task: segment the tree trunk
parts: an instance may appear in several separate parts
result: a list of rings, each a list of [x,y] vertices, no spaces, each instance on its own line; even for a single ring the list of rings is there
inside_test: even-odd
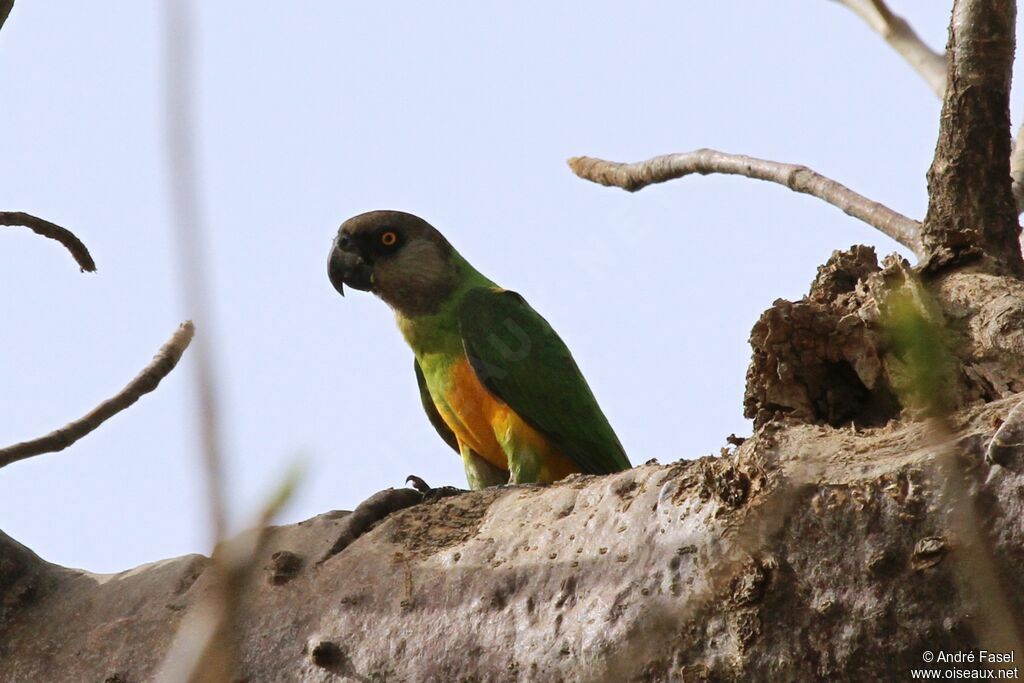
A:
[[[928,426],[918,422],[867,432],[807,425],[782,429],[768,424],[729,457],[647,466],[610,477],[576,477],[552,486],[522,486],[468,493],[399,511],[320,564],[344,526],[345,513],[330,513],[273,532],[243,607],[236,639],[241,659],[237,680],[457,681],[908,680],[911,669],[926,667],[922,653],[985,648],[973,633],[976,600],[958,588],[955,569],[963,546],[945,521]],[[212,588],[207,559],[190,555],[106,577],[49,565],[7,537],[0,536],[0,678],[5,681],[140,681],[153,679],[178,629]],[[980,502],[1013,610],[1024,610],[1024,525],[1024,451],[1010,444],[999,454],[1003,465],[986,465],[983,453],[998,423],[1021,396],[959,413],[954,441],[968,466],[965,480]]]
[[[1015,43],[1016,3],[1012,0],[957,0],[954,5],[947,49],[948,74],[935,159],[928,173],[929,205],[922,236],[931,260],[930,267],[937,268],[981,259],[990,271],[1021,276],[1024,272],[1019,241],[1020,232],[1010,172],[1011,140],[1009,98]]]

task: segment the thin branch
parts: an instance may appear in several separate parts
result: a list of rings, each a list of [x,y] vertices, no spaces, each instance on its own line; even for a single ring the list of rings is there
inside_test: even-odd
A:
[[[14,0],[0,0],[0,28],[1,30],[13,7]]]
[[[55,240],[60,243],[69,251],[80,267],[82,272],[95,272],[96,266],[86,246],[70,231],[58,225],[32,215],[22,212],[14,212],[0,211],[0,226],[15,226],[26,227],[40,235]],[[3,19],[2,8],[0,5],[0,19]]]
[[[708,149],[701,149],[692,152],[658,156],[643,162],[629,164],[607,161],[586,157],[575,157],[569,160],[569,166],[578,177],[607,186],[617,186],[632,192],[647,186],[697,173],[703,175],[717,173],[743,176],[778,183],[794,191],[814,196],[839,208],[849,215],[870,225],[908,248],[919,256],[923,253],[919,235],[920,223],[904,216],[804,166],[765,160]]]
[[[946,84],[947,71],[946,56],[933,50],[923,42],[905,19],[893,13],[883,0],[838,0],[839,3],[852,11],[862,19],[892,47],[920,74],[939,98],[943,97]]]
[[[944,98],[948,69],[946,54],[934,51],[921,40],[906,20],[892,12],[883,0],[836,0],[842,5],[854,12],[887,41],[924,79],[940,99]],[[1023,124],[1013,144],[1013,150],[1010,160],[1013,193],[1018,213],[1024,213],[1024,146],[1018,144],[1024,129]],[[1020,240],[1024,249],[1024,234]]]
[[[163,378],[171,372],[192,340],[194,328],[190,320],[182,323],[168,342],[163,345],[148,365],[116,395],[100,404],[86,415],[42,437],[0,449],[0,467],[37,455],[63,450],[97,428],[105,421],[134,404],[143,395],[156,389]]]

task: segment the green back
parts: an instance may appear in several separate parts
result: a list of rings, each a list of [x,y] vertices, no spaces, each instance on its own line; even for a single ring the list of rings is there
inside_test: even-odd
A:
[[[566,346],[547,322],[518,293],[482,286],[466,292],[458,309],[458,324],[467,357],[481,382],[529,424],[550,439],[587,474],[603,474],[624,470],[631,466],[624,450]]]

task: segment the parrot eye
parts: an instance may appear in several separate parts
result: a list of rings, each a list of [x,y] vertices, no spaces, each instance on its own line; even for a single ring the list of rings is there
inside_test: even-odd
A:
[[[386,231],[381,234],[380,240],[382,245],[389,247],[391,247],[395,245],[397,241],[397,234],[393,231]]]

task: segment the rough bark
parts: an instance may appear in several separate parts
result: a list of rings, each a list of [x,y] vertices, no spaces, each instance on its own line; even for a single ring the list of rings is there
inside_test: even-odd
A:
[[[948,73],[935,157],[928,174],[929,206],[922,233],[931,268],[939,270],[949,265],[979,260],[987,270],[1021,276],[1024,272],[1019,243],[1019,226],[1010,175],[1011,137],[1009,111],[1010,83],[1014,56],[1016,7],[1014,0],[957,0],[954,5],[947,49]]]
[[[747,373],[745,413],[758,426],[779,418],[815,424],[877,426],[899,417],[908,406],[900,399],[910,387],[905,365],[890,338],[882,317],[894,291],[909,291],[928,316],[946,328],[955,366],[948,369],[954,385],[948,388],[953,407],[965,406],[980,400],[995,400],[1024,390],[1024,283],[1014,277],[959,271],[939,275],[925,285],[905,261],[892,255],[879,267],[873,249],[861,246],[837,253],[822,267],[807,297],[797,303],[779,299],[761,317],[751,332],[752,361]]]
[[[318,563],[344,529],[346,513],[336,512],[273,531],[263,560],[265,570],[248,591],[236,637],[241,657],[239,680],[476,681],[638,680],[905,680],[925,651],[983,648],[972,632],[974,597],[956,580],[959,541],[946,522],[927,423],[912,423],[857,432],[820,426],[765,427],[728,457],[641,467],[609,477],[577,477],[555,485],[511,487],[464,494],[396,512],[326,561]],[[178,627],[211,589],[208,560],[190,555],[107,577],[56,567],[0,534],[0,679],[7,681],[141,681],[153,678]],[[998,423],[1019,400],[1019,395],[958,414],[954,440],[994,545],[997,568],[1015,612],[1024,610],[1024,528],[1021,524],[1024,453],[1012,440],[1001,447],[1002,466],[985,464],[984,451]]]

